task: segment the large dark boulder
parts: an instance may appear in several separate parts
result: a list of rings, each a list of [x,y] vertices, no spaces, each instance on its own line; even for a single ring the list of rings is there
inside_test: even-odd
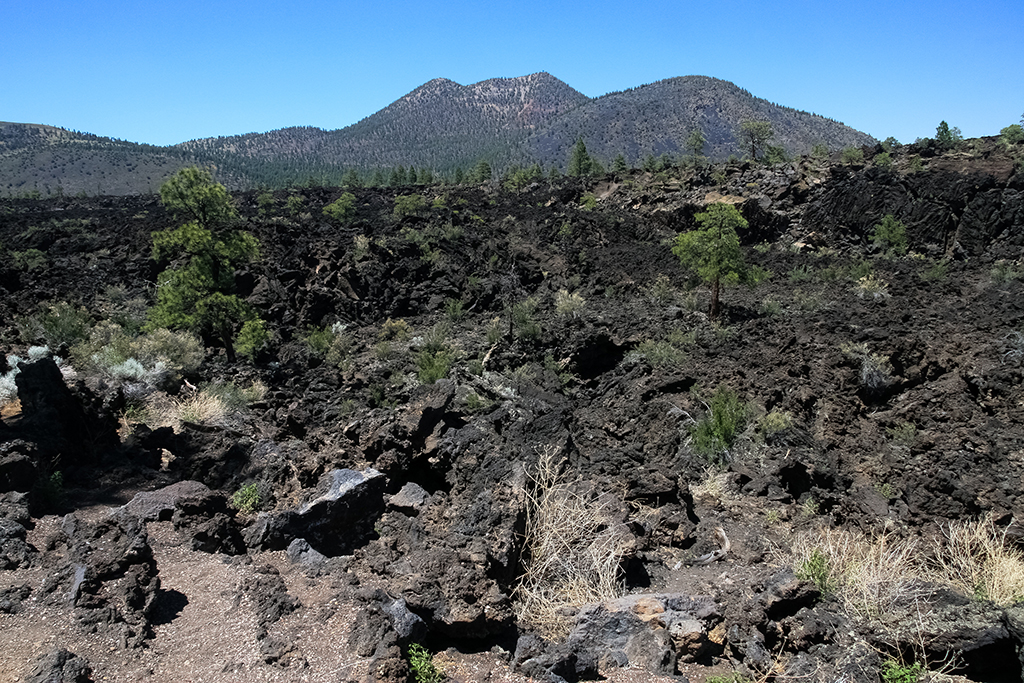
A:
[[[136,647],[152,635],[151,618],[160,584],[156,564],[145,530],[145,523],[137,517],[122,513],[114,513],[94,523],[81,522],[73,513],[65,516],[62,526],[68,548],[70,585],[66,591],[79,624],[88,631],[108,630],[122,647]]]
[[[33,362],[21,364],[15,379],[22,410],[22,419],[14,430],[18,436],[38,445],[37,458],[41,461],[53,461],[58,458],[67,466],[80,466],[92,464],[105,447],[119,444],[116,421],[105,419],[92,409],[87,413],[81,400],[68,388],[58,367],[52,358],[44,358]]]
[[[36,660],[26,679],[26,683],[88,683],[92,681],[92,671],[88,661],[63,648],[58,648],[45,653]]]
[[[383,511],[386,482],[384,475],[371,467],[361,472],[348,469],[335,469],[324,475],[306,503],[297,508],[273,513],[262,513],[244,532],[245,543],[251,548],[283,550],[296,538],[305,539],[311,546],[327,556],[350,554],[354,549],[362,546],[374,535],[373,526]]]

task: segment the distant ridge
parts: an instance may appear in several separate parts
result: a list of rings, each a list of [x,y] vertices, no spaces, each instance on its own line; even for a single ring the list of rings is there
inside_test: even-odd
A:
[[[569,149],[581,135],[592,155],[608,165],[619,153],[633,166],[650,156],[679,155],[690,132],[699,127],[706,139],[705,155],[717,161],[741,152],[735,134],[743,119],[769,120],[777,136],[773,142],[792,154],[806,153],[817,143],[833,149],[874,143],[873,138],[831,119],[768,102],[729,82],[701,75],[672,78],[591,99],[545,71],[514,78],[494,78],[464,86],[443,77],[428,81],[381,110],[346,128],[289,127],[268,132],[192,140],[168,147],[138,144],[36,124],[0,123],[0,194],[41,193],[125,194],[155,191],[166,177],[185,164],[214,166],[220,179],[231,187],[284,186],[309,180],[336,184],[346,170],[354,169],[364,175],[402,165],[448,174],[486,159],[497,171],[515,163],[565,167]]]

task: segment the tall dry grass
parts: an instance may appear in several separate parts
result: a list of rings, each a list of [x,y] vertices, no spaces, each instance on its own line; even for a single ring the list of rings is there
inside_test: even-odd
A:
[[[956,521],[943,526],[941,535],[928,548],[913,539],[902,539],[886,532],[872,538],[855,531],[824,528],[798,535],[792,544],[792,563],[798,575],[813,582],[840,601],[848,612],[876,619],[888,615],[899,614],[934,592],[936,586],[947,586],[977,599],[988,600],[998,605],[1007,605],[1024,600],[1024,552],[1006,543],[1006,533],[997,529],[990,516],[976,521]]]
[[[1017,548],[1006,545],[1006,532],[996,528],[990,515],[976,521],[956,521],[942,526],[942,536],[935,541],[931,574],[937,580],[954,587],[970,596],[991,601],[999,605],[1007,605],[1024,599],[1024,554]]]
[[[624,526],[612,521],[608,512],[616,501],[609,496],[599,497],[577,493],[577,487],[560,474],[562,462],[556,459],[554,448],[541,450],[536,472],[531,475],[532,487],[527,493],[526,566],[515,592],[517,618],[533,625],[546,638],[558,640],[568,635],[578,607],[622,595],[621,564],[633,545],[632,536]]]
[[[848,612],[874,618],[891,613],[902,604],[907,604],[927,590],[925,586],[926,578],[919,561],[918,544],[913,540],[899,539],[886,532],[872,539],[859,532],[839,529],[823,528],[795,537],[792,550],[793,562],[798,575],[813,581],[826,593],[833,593]]]

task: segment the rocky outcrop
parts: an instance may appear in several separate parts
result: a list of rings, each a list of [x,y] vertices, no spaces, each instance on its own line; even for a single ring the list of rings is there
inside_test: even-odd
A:
[[[361,472],[345,469],[332,470],[323,476],[315,490],[309,494],[307,502],[297,508],[271,513],[262,513],[244,532],[245,542],[250,548],[273,549],[285,549],[294,539],[302,538],[319,551],[330,556],[348,554],[365,543],[373,534],[373,525],[383,510],[386,479],[381,473],[371,468]]]
[[[60,585],[81,627],[94,632],[101,629],[107,630],[122,648],[136,647],[152,634],[150,619],[160,582],[143,522],[137,517],[121,513],[111,515],[93,524],[80,522],[74,514],[65,516],[62,526],[68,549],[68,563],[61,573],[68,578],[68,585]]]

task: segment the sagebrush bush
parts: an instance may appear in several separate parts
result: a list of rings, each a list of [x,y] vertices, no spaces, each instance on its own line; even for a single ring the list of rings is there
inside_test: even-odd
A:
[[[858,298],[867,299],[874,301],[886,299],[890,296],[888,289],[889,283],[874,274],[867,275],[858,279],[854,287],[854,291]]]
[[[187,331],[172,331],[165,328],[158,328],[146,333],[133,336],[117,323],[107,321],[97,324],[91,331],[88,338],[71,348],[72,363],[84,373],[115,381],[135,381],[150,387],[159,387],[195,371],[202,363],[205,353],[202,343],[196,335]]]
[[[860,364],[860,382],[870,393],[881,393],[890,386],[893,380],[892,375],[893,369],[887,357],[881,354],[870,352],[869,347],[864,343],[857,344],[845,343],[840,346],[841,352],[848,358]]]
[[[1007,284],[1013,280],[1021,278],[1022,272],[1013,264],[1003,259],[997,260],[990,271],[990,275],[994,282],[998,284]]]
[[[394,320],[389,317],[382,325],[379,339],[390,341],[407,341],[411,336],[411,328],[405,320],[401,319]]]

